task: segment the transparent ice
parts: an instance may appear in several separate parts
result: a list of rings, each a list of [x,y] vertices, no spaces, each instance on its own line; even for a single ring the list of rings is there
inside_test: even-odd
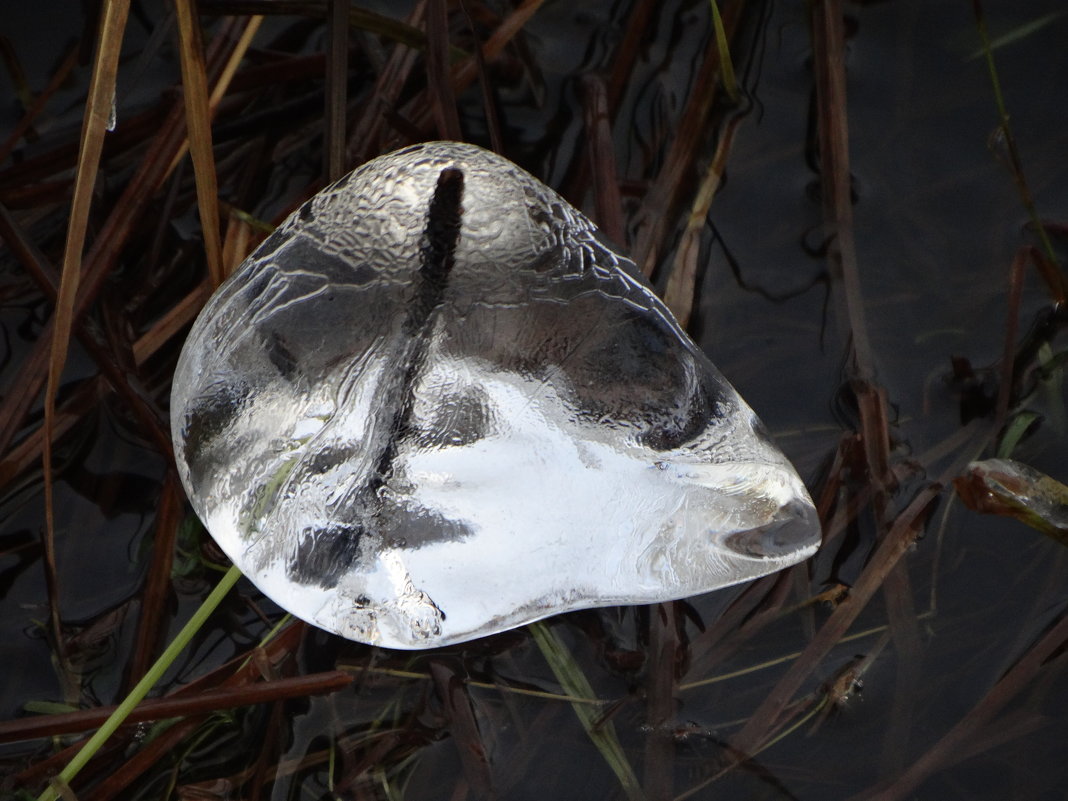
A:
[[[484,636],[570,609],[661,601],[698,594],[778,570],[809,557],[820,542],[815,510],[800,479],[750,409],[682,330],[629,261],[606,248],[593,225],[559,196],[513,164],[475,146],[436,141],[374,159],[311,199],[262,244],[209,301],[188,338],[173,381],[172,426],[180,474],[196,511],[227,554],[271,599],[301,618],[344,637],[394,648],[427,648]]]

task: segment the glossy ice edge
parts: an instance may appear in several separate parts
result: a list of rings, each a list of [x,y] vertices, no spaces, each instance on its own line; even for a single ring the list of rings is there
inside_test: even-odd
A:
[[[820,533],[812,503],[792,467],[767,439],[751,411],[688,338],[630,263],[602,246],[592,225],[558,196],[510,163],[471,145],[430,143],[376,159],[309,201],[249,258],[206,307],[190,336],[176,372],[171,420],[180,472],[195,508],[223,549],[268,596],[303,619],[353,639],[399,648],[426,648],[483,636],[570,609],[682,598],[770,573],[811,556]],[[454,261],[443,298],[419,324],[430,334],[413,351],[410,291],[425,257],[428,205],[447,171],[463,173],[463,211]],[[374,453],[389,453],[388,477],[376,474]],[[401,418],[418,436],[404,438],[393,430]],[[440,408],[451,409],[464,420],[440,422]],[[355,305],[337,319],[335,297]]]

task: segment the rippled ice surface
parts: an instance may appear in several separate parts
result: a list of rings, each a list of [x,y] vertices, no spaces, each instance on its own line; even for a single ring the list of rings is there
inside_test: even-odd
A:
[[[509,162],[474,146],[432,142],[375,159],[310,200],[266,241],[208,303],[186,343],[173,383],[172,426],[182,478],[198,513],[228,555],[271,598],[303,619],[353,639],[399,648],[430,647],[490,634],[568,609],[681,598],[765,574],[810,556],[820,539],[813,506],[795,471],[765,435],[751,410],[689,339],[627,261],[600,244],[592,224],[549,189]]]

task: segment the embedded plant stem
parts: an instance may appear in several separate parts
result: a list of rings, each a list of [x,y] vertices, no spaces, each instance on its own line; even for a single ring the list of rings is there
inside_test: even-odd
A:
[[[68,786],[70,782],[107,740],[119,727],[148,692],[159,680],[219,605],[222,600],[242,575],[237,566],[232,566],[159,658],[123,700],[100,728],[40,795],[37,801],[56,801],[60,794],[60,788]]]

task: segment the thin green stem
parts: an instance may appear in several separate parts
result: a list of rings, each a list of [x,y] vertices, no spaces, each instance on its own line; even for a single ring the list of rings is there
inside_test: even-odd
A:
[[[586,704],[581,700],[595,697],[591,685],[572,655],[550,627],[542,622],[528,624],[528,629],[554,674],[565,692],[575,697],[572,706],[584,729],[617,777],[629,801],[645,801],[645,796],[619,741],[611,721],[601,721],[601,711]]]
[[[980,0],[973,0],[973,8],[992,87],[999,118],[999,127],[1004,137],[1009,158],[1011,171],[1023,204],[1032,222],[1047,257],[1052,264],[1060,266],[1051,242],[1038,214],[1037,209],[1023,173],[1022,162],[1010,124],[1009,116],[994,59],[993,50]]]
[[[66,787],[124,721],[136,706],[159,680],[219,605],[241,576],[239,569],[234,565],[228,571],[163,653],[100,728],[40,795],[37,801],[56,801],[60,794],[59,788]]]

